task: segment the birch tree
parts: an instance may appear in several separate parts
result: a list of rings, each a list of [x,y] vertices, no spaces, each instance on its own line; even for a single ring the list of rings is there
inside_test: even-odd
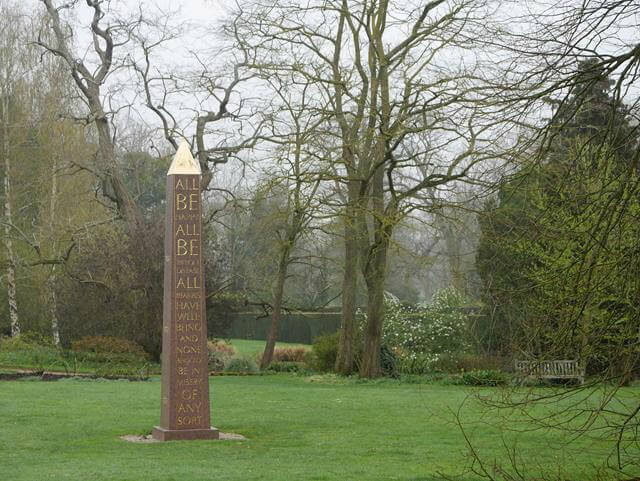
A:
[[[60,117],[73,110],[68,84],[60,74],[60,65],[48,58],[41,58],[38,50],[31,42],[41,26],[42,17],[26,15],[21,4],[4,2],[0,6],[2,17],[0,37],[2,61],[0,87],[0,106],[3,177],[3,240],[6,252],[6,280],[10,322],[12,334],[36,328],[34,320],[49,317],[52,337],[57,345],[60,339],[54,288],[56,275],[60,265],[65,263],[73,248],[79,219],[87,220],[84,210],[77,207],[83,197],[70,164],[82,154],[85,143],[82,130]],[[18,311],[19,301],[42,291],[45,304],[30,303]],[[63,211],[65,223],[58,220],[57,211]],[[72,204],[77,209],[70,213],[66,208]],[[61,193],[68,197],[60,202]],[[64,180],[60,181],[61,172],[65,173]],[[21,286],[15,279],[22,279]],[[20,323],[20,317],[28,319]]]
[[[20,126],[18,119],[21,108],[20,102],[24,99],[24,84],[28,79],[29,68],[24,61],[28,56],[20,54],[26,40],[23,33],[24,19],[16,5],[2,1],[0,5],[0,115],[2,143],[3,191],[3,239],[6,252],[6,283],[11,331],[11,336],[16,336],[21,333],[16,291],[16,278],[17,258],[12,241],[14,220],[12,192],[12,158],[15,145],[19,144]]]

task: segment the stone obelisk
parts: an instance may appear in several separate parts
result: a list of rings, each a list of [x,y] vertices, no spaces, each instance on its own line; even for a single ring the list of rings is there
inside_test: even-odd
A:
[[[217,439],[219,434],[217,429],[210,427],[210,416],[206,312],[205,308],[204,269],[202,254],[202,200],[200,188],[201,172],[199,165],[194,159],[187,143],[182,142],[167,173],[167,189],[164,273],[161,424],[153,428],[153,438],[163,441],[176,440]]]

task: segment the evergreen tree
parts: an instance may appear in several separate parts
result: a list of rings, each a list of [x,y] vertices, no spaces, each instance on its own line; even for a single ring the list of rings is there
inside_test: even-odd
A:
[[[480,346],[489,351],[506,354],[589,359],[591,370],[599,372],[627,372],[637,356],[629,341],[637,336],[640,303],[638,297],[638,258],[637,254],[638,222],[638,176],[632,165],[637,139],[627,117],[626,107],[616,104],[608,92],[612,83],[588,62],[580,65],[586,79],[560,108],[552,120],[555,136],[543,162],[525,166],[514,176],[504,181],[496,200],[488,203],[480,220],[482,232],[476,266],[484,283],[485,316],[476,328]]]
[[[556,111],[550,123],[551,143],[548,158],[550,162],[562,164],[567,158],[568,150],[579,141],[580,145],[607,146],[610,154],[623,164],[633,158],[638,145],[638,138],[634,127],[630,124],[629,111],[623,103],[612,95],[613,81],[607,75],[602,65],[596,59],[584,60],[578,64],[578,77],[570,95],[562,103],[556,103]]]

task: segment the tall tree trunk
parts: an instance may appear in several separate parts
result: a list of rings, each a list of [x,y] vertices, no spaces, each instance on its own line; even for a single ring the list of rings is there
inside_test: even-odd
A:
[[[117,158],[109,122],[100,102],[100,89],[96,86],[90,89],[89,105],[96,118],[95,122],[98,135],[98,158],[103,169],[102,178],[102,193],[115,203],[120,214],[130,227],[134,229],[141,224],[141,214],[135,201],[123,182],[121,170]]]
[[[459,237],[461,233],[458,229],[454,229],[452,225],[445,225],[443,228],[451,278],[452,285],[457,292],[465,294],[466,288],[465,276],[462,270],[461,247],[461,241]]]
[[[342,315],[339,344],[334,371],[347,376],[353,372],[355,365],[356,319],[356,301],[358,258],[357,230],[355,226],[355,220],[356,210],[354,205],[358,187],[355,181],[350,181],[348,187],[349,193],[348,202],[345,210],[344,243],[345,248],[344,269],[341,300],[342,304]]]
[[[290,251],[290,244],[288,243],[281,252],[276,278],[276,283],[273,292],[273,302],[270,327],[267,340],[261,361],[260,366],[263,369],[269,366],[273,359],[276,341],[277,341],[279,324],[281,313],[283,296],[289,261]]]
[[[365,278],[367,290],[367,323],[365,331],[362,363],[360,369],[360,376],[367,378],[379,377],[382,373],[380,361],[381,337],[384,318],[384,287],[386,276],[386,266],[388,243],[386,239],[382,239],[370,254],[367,263]]]
[[[381,138],[376,141],[375,157],[377,164],[370,185],[370,195],[368,199],[371,216],[369,223],[362,229],[369,229],[366,246],[361,249],[361,262],[367,290],[367,322],[364,338],[362,363],[360,367],[360,376],[372,379],[381,375],[380,356],[382,327],[384,320],[384,288],[386,277],[387,252],[395,220],[395,210],[390,208],[385,209],[384,186],[384,170],[380,167],[385,154],[385,140]]]
[[[47,300],[47,305],[51,322],[51,330],[53,341],[56,346],[60,346],[60,341],[59,322],[57,316],[57,298],[55,288],[57,276],[56,275],[56,267],[55,264],[52,268],[51,273],[45,284]]]
[[[53,263],[50,274],[45,284],[45,289],[46,301],[49,313],[51,324],[51,332],[55,346],[60,346],[60,341],[59,324],[57,316],[57,300],[55,291],[56,279],[56,265]],[[52,165],[51,178],[50,206],[47,227],[47,234],[52,244],[54,254],[57,248],[57,244],[55,241],[55,235],[54,228],[57,197],[58,183],[57,168],[58,170],[58,157],[54,154]]]
[[[94,40],[93,49],[99,60],[97,67],[86,65],[81,57],[76,57],[69,39],[74,35],[67,34],[68,26],[63,27],[59,12],[63,7],[56,8],[51,0],[41,0],[47,10],[49,20],[48,25],[55,37],[55,47],[41,43],[43,47],[59,56],[66,62],[75,83],[82,93],[88,105],[90,115],[87,120],[95,123],[98,135],[97,168],[100,177],[103,195],[115,203],[119,213],[127,223],[131,231],[135,231],[142,221],[142,215],[133,197],[128,191],[122,179],[108,117],[103,106],[101,88],[113,68],[113,49],[123,45],[115,42],[110,27],[100,27],[100,21],[105,17],[102,2],[96,1],[86,3],[94,12],[91,28]]]
[[[4,176],[4,240],[7,258],[7,289],[9,309],[9,314],[12,337],[20,334],[20,328],[18,310],[16,295],[16,283],[15,279],[16,261],[11,238],[11,226],[13,222],[12,215],[10,189],[11,185],[10,181],[11,171],[9,136],[9,107],[8,97],[6,94],[3,99],[2,111],[3,119],[3,136]]]
[[[335,371],[344,375],[348,375],[353,372],[355,363],[356,321],[356,301],[357,279],[357,248],[353,239],[345,238],[345,251],[344,270],[341,301],[342,303],[342,314],[339,343],[335,366]]]

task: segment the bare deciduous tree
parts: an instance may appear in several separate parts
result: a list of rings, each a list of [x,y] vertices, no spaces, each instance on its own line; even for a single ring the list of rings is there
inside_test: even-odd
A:
[[[10,4],[2,3],[0,8],[0,105],[3,167],[4,171],[3,194],[3,239],[7,255],[7,266],[6,279],[11,331],[12,336],[20,335],[20,326],[16,292],[16,268],[17,260],[12,240],[13,213],[11,188],[12,170],[12,138],[16,133],[12,120],[12,113],[17,113],[20,108],[19,104],[22,99],[20,95],[20,84],[24,82],[28,68],[24,61],[25,56],[19,55],[20,47],[25,41],[21,27],[24,23],[21,18],[18,10]]]
[[[149,13],[144,21],[131,27],[131,37],[136,47],[136,54],[129,54],[126,64],[134,70],[138,78],[138,86],[145,105],[161,123],[162,136],[177,150],[178,137],[188,138],[183,124],[193,124],[195,128],[191,145],[203,173],[201,187],[203,191],[211,189],[214,169],[232,159],[244,162],[243,152],[252,149],[262,137],[261,132],[266,119],[250,102],[239,95],[239,89],[253,80],[257,73],[249,69],[255,55],[252,48],[239,43],[234,43],[234,48],[228,47],[237,34],[234,23],[223,26],[223,32],[205,32],[213,38],[216,47],[210,51],[191,51],[191,57],[195,66],[186,71],[174,71],[169,67],[153,61],[154,54],[180,36],[179,26],[170,27],[170,20],[165,16],[153,19]],[[186,102],[193,113],[190,119],[180,119],[175,112],[181,103]],[[231,136],[225,127],[236,126]]]
[[[327,144],[336,146],[335,155],[326,159],[333,167],[338,183],[347,193],[343,213],[345,232],[345,265],[342,294],[343,320],[337,370],[346,374],[354,368],[355,294],[359,264],[367,292],[367,322],[360,373],[368,378],[380,375],[380,349],[387,253],[394,228],[407,213],[416,208],[430,209],[444,200],[443,187],[472,176],[475,167],[492,155],[488,133],[497,123],[479,109],[485,99],[473,60],[466,66],[453,66],[448,60],[452,54],[463,55],[481,35],[490,10],[484,1],[434,2],[412,2],[401,6],[385,0],[348,1],[335,0],[327,2],[279,2],[276,6],[260,1],[246,3],[241,13],[244,40],[260,46],[258,61],[261,69],[284,75],[294,72],[315,88],[319,108],[328,109]],[[425,135],[433,139],[420,149],[414,148]]]
[[[276,144],[276,161],[281,173],[274,176],[275,192],[282,191],[286,201],[282,225],[282,229],[278,229],[278,260],[272,298],[271,324],[261,362],[261,367],[266,369],[272,361],[278,334],[278,327],[282,309],[285,283],[288,276],[289,265],[295,260],[293,256],[296,245],[300,239],[308,230],[318,207],[318,190],[322,179],[316,162],[318,146],[321,142],[318,133],[319,126],[325,122],[324,113],[307,108],[308,86],[303,84],[301,91],[295,88],[295,76],[288,83],[284,83],[282,78],[277,76],[270,80],[270,86],[282,103],[282,112],[276,113],[268,141]]]
[[[107,26],[103,25],[106,14],[104,8],[105,2],[101,0],[86,0],[86,4],[93,12],[90,27],[92,38],[93,53],[98,66],[93,70],[90,63],[85,58],[74,51],[72,28],[61,19],[60,12],[73,6],[74,2],[57,7],[52,0],[41,0],[48,14],[48,28],[52,31],[54,41],[49,43],[44,35],[38,39],[38,44],[49,52],[63,59],[71,76],[82,95],[89,113],[84,121],[95,126],[98,137],[98,149],[96,155],[96,170],[102,182],[102,194],[114,202],[123,218],[132,225],[137,225],[140,221],[140,214],[134,200],[126,188],[122,179],[121,169],[117,161],[115,144],[111,124],[111,114],[103,97],[105,84],[115,68],[114,50],[129,43],[129,26],[117,21]]]

